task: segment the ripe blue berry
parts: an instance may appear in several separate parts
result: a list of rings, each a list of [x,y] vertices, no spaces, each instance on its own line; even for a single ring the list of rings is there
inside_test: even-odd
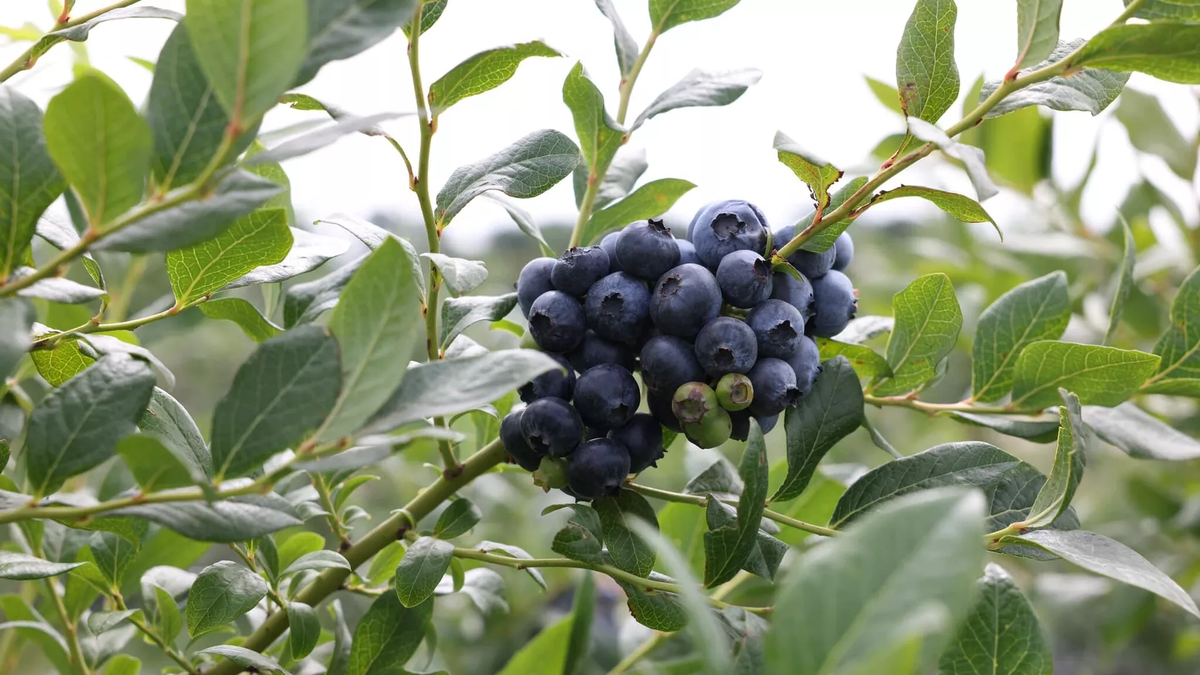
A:
[[[662,427],[651,414],[639,413],[634,415],[626,425],[610,432],[608,437],[621,443],[628,451],[630,458],[629,473],[639,473],[650,467],[657,466],[656,462],[664,456],[665,452],[663,445]]]
[[[853,260],[854,252],[854,244],[848,232],[844,232],[835,240],[835,260],[831,269],[838,271],[844,271]]]
[[[655,280],[665,272],[679,264],[680,250],[669,230],[661,220],[650,219],[646,222],[629,225],[622,232],[616,243],[616,252],[620,268],[636,277],[650,281]]]
[[[680,251],[679,265],[690,263],[697,264],[702,264],[696,252],[693,244],[688,239],[675,239],[676,243]]]
[[[747,441],[749,430],[749,422],[752,417],[758,422],[761,429],[764,434],[769,433],[776,425],[779,418],[778,414],[769,416],[759,417],[755,417],[747,410],[730,412],[732,427],[730,438],[734,440],[743,441]]]
[[[792,368],[796,376],[797,387],[802,397],[808,394],[822,369],[818,346],[812,338],[805,336],[800,341],[795,352],[785,360]]]
[[[658,390],[647,387],[647,406],[651,414],[658,423],[664,427],[677,432],[683,431],[680,423],[674,413],[672,399],[674,390]]]
[[[798,309],[781,300],[770,299],[753,308],[747,315],[746,322],[756,337],[758,345],[758,353],[759,357],[784,358],[791,356],[797,348],[799,341],[804,335],[805,323]]]
[[[563,370],[551,370],[535,378],[518,389],[519,396],[524,403],[531,403],[539,398],[553,397],[565,400],[570,400],[573,394],[576,378],[574,369],[567,359],[560,354],[545,352],[547,356],[551,357],[561,365]]]
[[[520,416],[520,431],[525,440],[533,451],[540,456],[564,457],[575,451],[582,439],[584,431],[583,423],[577,411],[565,400],[554,398],[542,398],[530,404]]]
[[[530,308],[534,301],[543,294],[554,289],[551,279],[552,271],[556,261],[552,258],[544,257],[533,259],[523,267],[518,277],[517,285],[518,303],[524,316],[528,319]]]
[[[759,349],[754,331],[746,323],[729,317],[717,317],[704,326],[697,335],[695,349],[697,360],[710,377],[719,377],[727,373],[747,373],[753,366],[758,357]]]
[[[596,334],[605,339],[628,344],[635,344],[647,327],[647,319],[650,309],[650,293],[644,283],[624,272],[616,272],[603,277],[588,290],[585,300],[587,324]]]
[[[763,358],[758,361],[748,374],[754,388],[754,399],[749,409],[751,413],[757,417],[776,415],[796,403],[800,395],[795,374],[790,365],[784,361],[773,358]]]
[[[836,256],[835,248],[831,248],[823,253],[818,253],[802,250],[797,251],[788,257],[788,262],[803,275],[812,282],[822,277],[830,271]]]
[[[628,450],[619,442],[608,438],[602,438],[584,442],[567,461],[567,485],[578,499],[594,499],[617,496],[630,470],[631,463]]]
[[[592,427],[611,430],[625,425],[636,412],[641,400],[639,388],[630,371],[613,364],[603,364],[587,370],[577,380],[573,402],[583,422]]]
[[[616,255],[616,244],[623,230],[617,230],[606,235],[601,241],[600,246],[606,253],[609,257],[610,262],[609,273],[621,271]]]
[[[807,326],[808,333],[813,336],[831,338],[844,330],[857,311],[857,299],[852,281],[841,272],[831,270],[826,276],[813,281],[815,315],[809,322]]]
[[[768,224],[764,216],[753,204],[740,200],[728,200],[707,205],[697,212],[689,228],[689,238],[695,247],[698,256],[706,267],[714,271],[726,255],[739,250],[747,250],[762,254],[766,252]]]
[[[507,452],[517,464],[527,471],[535,471],[538,467],[543,455],[535,451],[525,439],[521,432],[520,425],[524,407],[515,408],[501,420],[499,436]]]
[[[720,262],[715,275],[726,303],[738,308],[750,308],[766,300],[772,293],[773,283],[771,266],[763,257],[754,251],[742,250],[728,254]]]
[[[595,366],[608,363],[619,365],[630,371],[635,369],[635,354],[629,346],[602,338],[593,331],[589,330],[579,345],[568,356],[575,370],[582,373]]]
[[[609,273],[610,261],[607,253],[599,246],[577,247],[569,249],[562,254],[555,263],[552,272],[551,279],[556,289],[577,297],[583,296],[594,283]]]
[[[583,308],[576,299],[561,291],[554,290],[544,293],[534,301],[530,308],[529,317],[529,332],[541,350],[551,352],[567,352],[577,346],[584,336],[587,327]]]
[[[705,373],[696,356],[693,346],[680,338],[665,335],[652,338],[643,346],[640,355],[643,380],[649,390],[664,393],[669,404],[670,397],[679,386],[685,383],[705,379]]]
[[[662,333],[688,339],[694,338],[703,326],[719,315],[722,301],[720,289],[713,275],[703,266],[692,264],[684,264],[670,270],[659,279],[650,297],[650,316]]]
[[[784,272],[776,272],[774,276],[771,298],[781,300],[797,308],[802,316],[806,321],[812,315],[813,307],[813,292],[811,283],[805,278],[798,280]]]

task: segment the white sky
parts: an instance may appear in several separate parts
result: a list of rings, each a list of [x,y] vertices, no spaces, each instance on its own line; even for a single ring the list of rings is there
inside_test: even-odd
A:
[[[699,185],[671,210],[676,219],[687,219],[699,206],[716,198],[744,198],[759,204],[773,223],[785,222],[807,210],[807,190],[775,159],[770,142],[780,128],[809,150],[844,169],[864,169],[869,151],[884,135],[902,130],[902,120],[876,102],[861,78],[863,74],[893,82],[895,49],[913,2],[898,0],[746,0],[720,18],[679,26],[661,37],[636,86],[629,118],[695,66],[712,70],[755,66],[765,72],[762,81],[730,107],[672,111],[645,124],[630,141],[647,150],[651,166],[643,180],[678,176]],[[569,55],[562,59],[528,59],[512,80],[496,90],[462,101],[442,116],[433,147],[432,182],[438,188],[455,167],[478,159],[539,128],[554,128],[574,136],[571,118],[561,99],[561,81],[577,60],[582,60],[615,113],[618,76],[609,24],[590,0],[452,0],[440,22],[421,39],[422,71],[426,86],[469,55],[493,46],[539,39]],[[299,218],[311,220],[340,211],[364,217],[385,209],[413,222],[420,216],[398,156],[384,141],[356,135],[315,154],[286,162]],[[1101,165],[1085,200],[1085,216],[1093,227],[1106,227],[1139,168],[1121,127],[1106,114],[1061,113],[1056,126],[1055,173],[1070,182],[1082,171],[1092,145],[1101,138]],[[331,63],[302,91],[359,114],[414,110],[402,32],[349,61]],[[1015,2],[960,0],[956,55],[965,90],[980,72],[996,78],[1009,69],[1015,53]],[[99,25],[87,43],[92,62],[113,76],[137,103],[143,100],[152,76],[125,56],[154,59],[173,24],[167,21],[137,19]],[[70,80],[71,48],[60,44],[31,71],[8,81],[43,104]],[[445,236],[459,251],[483,246],[482,231],[511,224],[491,200],[476,200],[458,216]],[[1191,138],[1200,127],[1196,91],[1135,74],[1131,87],[1160,95],[1172,118]],[[1121,11],[1121,0],[1067,0],[1062,20],[1063,38],[1092,36]],[[522,203],[541,222],[575,219],[569,178],[541,197]],[[45,28],[52,22],[44,0],[0,0],[0,25],[13,27],[30,21]],[[1196,221],[1197,189],[1178,180],[1155,159],[1139,164],[1160,186],[1179,196],[1190,219]],[[964,178],[929,162],[905,173],[902,180],[971,192]],[[1021,201],[1004,194],[986,204],[1006,231],[1019,230],[1030,214]],[[647,0],[615,0],[625,22],[640,43],[648,32]],[[384,123],[415,158],[417,143],[413,117]],[[267,116],[267,130],[305,120],[314,114],[278,110]],[[0,58],[6,64],[28,45],[2,44]],[[76,15],[107,4],[108,0],[78,0]],[[183,0],[158,0],[146,3],[183,11]],[[959,107],[955,105],[942,124],[956,121]]]

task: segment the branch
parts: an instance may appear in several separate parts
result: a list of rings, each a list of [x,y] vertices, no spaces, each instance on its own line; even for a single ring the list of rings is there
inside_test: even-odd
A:
[[[674,492],[629,482],[626,487],[645,496],[667,501],[706,507],[708,503],[708,497]],[[799,530],[822,536],[831,537],[840,534],[837,530],[805,522],[768,509],[764,509],[763,517]],[[727,499],[720,502],[728,505],[737,506],[739,501]]]
[[[64,636],[68,645],[70,662],[78,671],[80,675],[91,675],[91,671],[83,654],[76,625],[71,619],[57,585],[56,580],[52,577],[48,577],[43,580],[48,594],[63,626]],[[31,541],[31,548],[37,558],[47,559],[40,542]]]
[[[139,0],[121,0],[111,5],[73,19],[63,21],[61,16],[48,33],[82,24],[108,12],[135,4]],[[30,69],[41,56],[33,54],[40,39],[0,72],[0,82],[4,82],[19,72]]]
[[[162,638],[153,627],[149,625],[135,614],[128,619],[138,630],[157,646],[162,652],[186,671],[190,675],[201,675],[199,669],[192,665],[190,661]],[[117,593],[111,596],[117,610],[123,611],[127,609],[122,596]]]
[[[968,400],[956,403],[930,403],[906,396],[893,396],[881,397],[864,394],[864,402],[878,407],[904,407],[924,412],[932,416],[947,412],[963,412],[988,415],[1035,415],[1043,412],[1045,408],[1021,408],[1015,403],[993,406],[975,404]]]
[[[343,554],[353,569],[357,568],[393,541],[403,537],[410,528],[457,491],[494,466],[506,461],[507,454],[498,438],[481,449],[461,464],[461,471],[454,477],[443,476],[420,493],[400,510],[369,532]],[[350,572],[344,569],[329,569],[318,576],[297,594],[293,600],[314,606],[342,587]],[[245,648],[261,652],[271,645],[288,627],[287,611],[277,611],[267,618],[261,626],[240,645]],[[205,671],[205,675],[236,675],[241,671],[241,667],[229,661],[221,661]]]

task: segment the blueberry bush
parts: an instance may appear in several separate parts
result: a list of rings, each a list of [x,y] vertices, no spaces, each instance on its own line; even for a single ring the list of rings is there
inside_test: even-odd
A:
[[[1080,205],[1096,156],[1080,184],[1064,186],[1048,171],[1055,120],[1113,107],[1134,148],[1194,182],[1199,142],[1176,128],[1153,97],[1123,88],[1133,71],[1183,85],[1200,83],[1200,0],[1127,0],[1091,38],[1059,35],[1060,0],[1016,0],[1016,52],[998,58],[1006,76],[964,87],[954,61],[955,1],[916,0],[896,53],[896,85],[870,80],[872,90],[899,118],[874,151],[876,167],[845,172],[780,131],[773,147],[811,212],[797,222],[778,223],[737,194],[671,227],[668,211],[694,184],[675,177],[639,182],[648,165],[631,141],[655,118],[680,108],[730,106],[761,78],[759,70],[690,71],[633,117],[631,95],[660,35],[730,11],[739,0],[648,0],[651,33],[632,36],[610,0],[594,1],[611,26],[621,80],[613,90],[571,66],[560,89],[575,128],[538,130],[430,185],[433,138],[455,131],[448,110],[507,82],[526,59],[564,57],[542,41],[484,49],[430,82],[420,58],[450,0],[187,0],[184,14],[125,0],[83,15],[61,0],[49,32],[10,31],[32,46],[0,73],[0,517],[0,672],[396,675],[409,672],[859,674],[1196,673],[1200,668],[1200,610],[1185,587],[1200,583],[1196,400],[1200,395],[1200,273],[1163,262],[1166,240],[1149,216],[1163,212],[1190,267],[1200,258],[1200,226],[1150,179],[1131,190],[1108,236],[1084,228]],[[351,215],[297,223],[283,163],[356,133],[395,148],[397,173],[419,203],[424,242]],[[43,110],[21,91],[21,75],[63,41],[82,49],[98,24],[135,17],[173,21],[145,100],[136,105],[110,77],[84,65]],[[349,59],[400,30],[407,40],[415,113],[359,116],[298,91],[332,61]],[[495,201],[542,255],[516,265],[459,258],[442,251],[442,232],[479,196]],[[177,379],[155,351],[188,351],[224,395],[195,419],[173,394]],[[515,200],[532,198],[570,179],[579,218],[562,238],[539,226]],[[945,212],[944,223],[848,229],[863,215],[887,218],[888,200],[921,199]],[[972,196],[897,181],[904,170],[929,157],[969,177]],[[1012,234],[981,205],[1003,188],[1050,225]],[[204,370],[228,357],[194,334],[216,323],[241,329],[236,368]],[[260,136],[263,114],[283,106],[322,122]],[[420,144],[406,146],[386,130],[413,124]]]

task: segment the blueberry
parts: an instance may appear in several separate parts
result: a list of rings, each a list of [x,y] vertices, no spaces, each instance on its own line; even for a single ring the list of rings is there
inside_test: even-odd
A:
[[[604,438],[589,441],[581,445],[569,459],[567,465],[567,485],[577,498],[592,499],[617,496],[630,470],[630,456],[628,451],[620,442],[610,439]]]
[[[715,392],[720,406],[730,412],[745,410],[753,402],[753,386],[747,375],[739,373],[728,373],[720,378],[715,388]]]
[[[621,269],[639,278],[652,281],[679,264],[680,250],[668,228],[659,220],[651,219],[644,223],[637,223],[627,226],[622,232],[616,243],[617,258]]]
[[[531,403],[539,398],[552,397],[568,400],[572,397],[576,380],[575,372],[572,366],[564,356],[555,353],[545,352],[547,356],[551,357],[561,365],[565,371],[551,370],[535,378],[518,389],[519,396],[524,403]]]
[[[857,299],[853,284],[842,272],[830,271],[826,276],[813,281],[815,316],[807,323],[807,331],[811,336],[831,338],[844,330],[857,311]]]
[[[704,326],[696,337],[695,350],[697,359],[708,375],[718,377],[730,372],[745,373],[752,368],[758,357],[759,350],[754,331],[745,322],[729,317],[717,317]]]
[[[671,336],[659,336],[651,339],[644,345],[640,353],[642,377],[648,389],[664,393],[668,402],[678,387],[686,382],[705,380],[705,372],[697,359],[692,345],[679,338]]]
[[[609,257],[610,262],[609,273],[622,271],[616,257],[616,243],[620,236],[622,230],[617,230],[606,235],[601,241],[600,246],[606,253]]]
[[[854,252],[854,244],[848,232],[843,232],[835,241],[835,260],[831,269],[838,271],[844,271],[853,260]]]
[[[715,276],[726,302],[737,308],[750,308],[769,298],[772,292],[773,283],[771,266],[762,256],[755,252],[745,250],[732,252],[721,260]]]
[[[748,374],[754,390],[754,399],[749,409],[755,417],[775,415],[795,404],[800,395],[795,373],[787,362],[773,358],[763,358],[758,361]]]
[[[682,423],[683,429],[688,438],[696,445],[702,448],[711,448],[719,446],[731,437],[732,429],[732,421],[730,413],[719,407],[707,414],[701,422],[695,423]]]
[[[562,457],[571,454],[579,444],[583,436],[583,423],[577,411],[564,400],[550,397],[539,399],[529,405],[522,414],[520,420],[520,432],[532,450],[540,456]]]
[[[756,337],[759,357],[786,358],[792,355],[798,347],[799,340],[804,336],[805,322],[798,309],[781,300],[769,299],[750,310],[746,317],[746,323]]]
[[[631,373],[620,366],[612,364],[603,364],[587,370],[578,378],[575,389],[574,404],[581,418],[588,426],[603,429],[613,429],[625,425],[637,410],[640,404],[640,390]]]
[[[590,287],[602,277],[609,273],[610,261],[607,253],[599,246],[577,247],[566,250],[556,261],[552,270],[551,279],[556,289],[577,297],[585,295]]]
[[[823,276],[832,268],[836,255],[836,251],[832,246],[828,251],[821,253],[815,253],[801,249],[790,255],[787,259],[801,274],[811,281]],[[787,226],[776,231],[774,239],[777,248],[782,247],[793,237],[793,227]]]
[[[680,256],[679,265],[691,263],[696,264],[702,264],[696,252],[693,244],[688,239],[675,239],[676,243],[680,251]]]
[[[627,448],[630,458],[629,473],[639,473],[656,464],[664,455],[662,427],[651,414],[639,413],[634,415],[626,425],[609,433],[609,438],[618,441]]]
[[[529,331],[536,343],[542,350],[550,352],[568,352],[578,345],[585,333],[587,327],[583,308],[577,300],[564,292],[555,290],[544,293],[534,301],[529,313]]]
[[[747,250],[762,254],[766,252],[768,224],[764,216],[753,204],[740,200],[728,200],[707,205],[698,212],[689,227],[689,238],[695,247],[698,256],[706,267],[715,270],[726,255],[739,250]]]
[[[516,408],[504,417],[500,425],[499,435],[506,450],[516,463],[527,471],[535,471],[543,457],[531,447],[522,434],[520,426],[524,407]]]
[[[799,281],[786,272],[776,272],[774,276],[771,298],[781,300],[797,308],[802,316],[806,321],[813,314],[813,291],[811,283],[803,276]]]
[[[748,437],[749,429],[749,422],[752,417],[757,421],[764,434],[769,433],[776,425],[779,418],[779,414],[762,417],[755,417],[747,410],[730,412],[732,424],[732,428],[730,436],[733,440],[746,441]]]
[[[683,430],[674,412],[672,399],[674,390],[665,391],[648,388],[646,394],[648,409],[657,422],[664,427],[678,432]]]
[[[720,408],[715,392],[706,384],[702,382],[691,382],[681,385],[674,393],[672,399],[672,408],[676,417],[682,425],[699,424],[707,416]]]
[[[811,389],[818,375],[822,369],[818,346],[810,337],[806,336],[800,340],[798,347],[793,355],[785,359],[792,368],[796,376],[797,386],[802,396],[807,395]]]
[[[584,372],[593,367],[601,364],[610,363],[619,365],[631,371],[635,368],[635,354],[629,346],[602,338],[593,331],[589,330],[579,345],[568,356],[573,367],[579,372]]]
[[[535,300],[543,294],[554,289],[551,279],[552,271],[556,261],[552,258],[543,257],[533,259],[523,267],[518,277],[517,286],[518,302],[524,316],[528,318],[531,306]]]
[[[650,293],[644,283],[624,272],[616,272],[599,279],[587,292],[585,306],[588,326],[602,338],[628,344],[635,344],[646,328],[650,307]]]
[[[722,301],[720,289],[714,277],[705,267],[694,264],[684,264],[670,270],[659,279],[650,297],[650,316],[658,328],[665,334],[690,339],[694,338],[703,326],[719,315]]]

